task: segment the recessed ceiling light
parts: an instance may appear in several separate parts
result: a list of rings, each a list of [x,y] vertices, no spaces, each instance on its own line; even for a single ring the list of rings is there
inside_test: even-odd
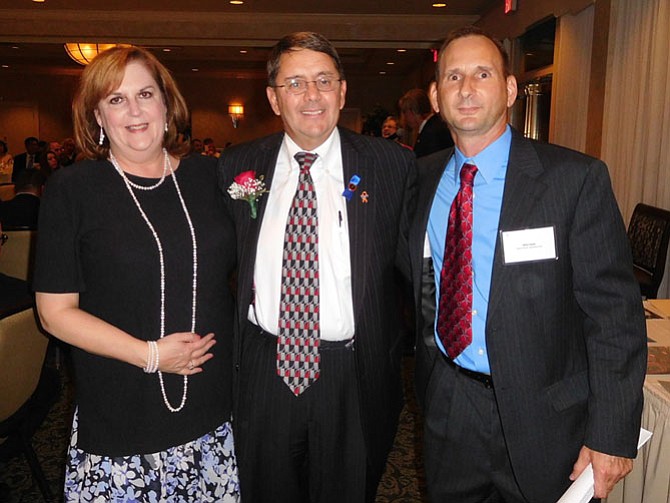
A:
[[[395,63],[391,61],[390,61],[385,64],[389,65],[394,65]]]
[[[229,3],[233,5],[240,5],[244,4],[244,1],[242,0],[230,0]]]
[[[43,3],[46,1],[44,0],[31,0],[35,3]]]
[[[171,48],[163,48],[162,51],[165,52],[171,52]]]
[[[20,47],[16,45],[12,46],[11,45],[11,49],[19,49]]]
[[[242,54],[246,54],[249,52],[246,50],[240,50],[239,52]]]
[[[197,68],[192,68],[191,70],[194,72],[198,72],[200,70]]]
[[[4,68],[9,68],[9,65],[5,64],[2,64],[1,67]]]
[[[437,8],[442,8],[446,7],[446,3],[434,3],[433,2],[432,7]]]
[[[397,49],[397,52],[402,53],[406,52],[406,49]]]
[[[379,74],[382,75],[386,75],[387,72],[385,71],[379,71]]]

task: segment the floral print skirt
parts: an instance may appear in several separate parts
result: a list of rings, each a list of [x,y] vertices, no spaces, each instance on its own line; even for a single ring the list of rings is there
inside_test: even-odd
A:
[[[77,448],[78,415],[75,410],[72,433],[68,455],[64,492],[64,502],[144,502],[151,503],[168,502],[172,503],[211,502],[236,503],[240,501],[239,484],[231,423],[225,422],[214,431],[188,443],[151,454],[111,457],[89,454]]]

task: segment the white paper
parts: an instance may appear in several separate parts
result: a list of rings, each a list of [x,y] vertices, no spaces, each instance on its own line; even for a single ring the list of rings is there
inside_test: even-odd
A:
[[[529,262],[541,260],[556,259],[555,235],[553,226],[548,227],[502,232],[502,236],[504,263],[509,264],[524,262]]]
[[[558,501],[557,503],[587,503],[593,498],[594,492],[594,481],[592,465],[590,463],[575,481],[571,485]],[[639,449],[652,437],[652,432],[641,428],[637,447]]]

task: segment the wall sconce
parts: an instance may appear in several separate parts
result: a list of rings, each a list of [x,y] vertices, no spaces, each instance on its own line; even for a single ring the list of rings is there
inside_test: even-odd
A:
[[[232,122],[234,128],[237,128],[239,120],[244,117],[244,106],[237,104],[228,104],[228,112],[231,118]]]
[[[111,44],[69,43],[65,43],[64,47],[69,57],[76,62],[85,66],[89,64],[99,53],[116,46],[125,47],[130,47],[130,44]]]

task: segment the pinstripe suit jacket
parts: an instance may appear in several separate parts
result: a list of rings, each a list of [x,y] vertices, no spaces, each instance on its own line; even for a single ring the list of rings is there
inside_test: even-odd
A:
[[[554,226],[558,260],[504,265],[499,232],[496,244],[486,330],[486,338],[496,398],[514,472],[525,496],[532,502],[555,501],[569,484],[568,476],[582,445],[613,455],[635,457],[642,407],[642,388],[646,367],[645,323],[639,289],[634,279],[628,240],[612,190],[606,166],[601,161],[567,149],[530,140],[513,130],[513,134],[498,231]],[[430,208],[439,180],[454,149],[449,149],[419,160],[420,180],[416,214],[410,234],[414,291],[418,309],[419,347],[417,351],[417,391],[429,415],[431,394],[426,387],[436,352],[433,336],[435,287],[428,260],[421,257]]]
[[[409,224],[414,202],[416,170],[414,156],[411,151],[387,140],[359,135],[340,127],[344,180],[348,181],[355,173],[362,178],[357,191],[347,204],[355,329],[355,352],[357,363],[360,400],[366,445],[372,466],[383,470],[385,458],[392,444],[402,403],[400,376],[400,361],[402,346],[398,328],[394,278],[394,267],[399,266],[409,277],[409,258],[407,244]],[[258,236],[268,197],[260,197],[257,220],[250,217],[249,206],[245,201],[234,201],[226,196],[237,232],[238,280],[238,321],[243,322],[247,317],[248,307],[253,297],[253,276]],[[272,191],[272,178],[284,133],[279,133],[226,150],[219,161],[220,187],[225,191],[238,173],[255,169],[257,176],[264,176],[267,187]],[[365,190],[369,195],[369,202],[364,204],[359,196]],[[246,369],[237,368],[242,374]]]

